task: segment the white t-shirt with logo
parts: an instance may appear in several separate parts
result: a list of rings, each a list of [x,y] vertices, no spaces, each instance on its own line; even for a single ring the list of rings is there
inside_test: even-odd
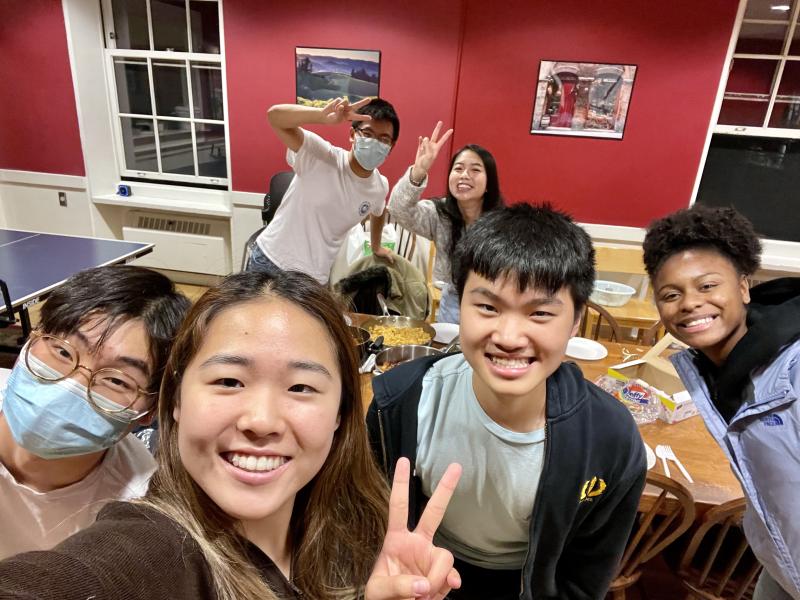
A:
[[[71,535],[92,524],[101,508],[110,501],[135,499],[144,495],[156,467],[155,461],[141,441],[130,434],[107,451],[101,463],[82,480],[71,485],[47,492],[40,492],[18,482],[0,461],[0,560],[22,552],[50,549]],[[5,385],[3,381],[5,373],[0,373],[0,413]]]
[[[376,168],[367,179],[359,177],[350,168],[348,151],[332,145],[313,132],[303,130],[303,142],[297,153],[287,150],[287,161],[293,168],[295,175],[273,219],[257,240],[259,248],[275,264],[283,270],[296,270],[309,274],[321,283],[327,283],[335,258],[350,229],[369,215],[381,216],[389,189],[387,180]]]

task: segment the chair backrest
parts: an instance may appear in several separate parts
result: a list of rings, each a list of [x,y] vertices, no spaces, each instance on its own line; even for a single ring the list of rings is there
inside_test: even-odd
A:
[[[584,313],[580,329],[582,337],[591,337],[591,339],[598,340],[603,319],[605,319],[611,330],[610,341],[615,341],[619,342],[623,341],[621,328],[614,317],[602,306],[588,299],[584,309]],[[589,322],[589,311],[593,311],[598,314],[591,332],[587,335],[587,329]]]
[[[693,524],[695,513],[694,500],[689,490],[680,483],[658,473],[647,472],[646,484],[661,490],[654,502],[651,497],[643,496],[640,505],[638,520],[624,552],[617,575],[609,588],[613,591],[626,588],[635,583],[641,575],[642,565],[656,556],[683,534]]]
[[[709,600],[720,600],[725,599],[740,600],[753,585],[762,567],[749,550],[749,546],[743,532],[741,523],[745,508],[745,498],[740,498],[715,507],[707,512],[685,551],[679,566],[679,575],[684,586],[693,595]],[[703,557],[702,563],[694,564],[698,556]],[[697,554],[702,545],[703,551]]]
[[[641,334],[641,343],[646,346],[653,346],[663,335],[665,330],[661,321],[659,320]]]
[[[264,198],[264,205],[262,211],[262,220],[266,226],[271,221],[285,194],[290,184],[294,177],[294,171],[282,171],[273,175],[270,180],[269,191]]]
[[[397,245],[395,249],[396,253],[407,260],[411,261],[416,247],[416,234],[406,229],[399,225],[393,224],[397,235]]]

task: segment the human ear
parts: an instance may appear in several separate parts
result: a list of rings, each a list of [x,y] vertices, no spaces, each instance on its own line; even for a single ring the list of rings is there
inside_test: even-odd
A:
[[[749,282],[746,276],[742,275],[740,278],[739,284],[740,292],[742,296],[742,300],[745,305],[750,304],[750,287]]]

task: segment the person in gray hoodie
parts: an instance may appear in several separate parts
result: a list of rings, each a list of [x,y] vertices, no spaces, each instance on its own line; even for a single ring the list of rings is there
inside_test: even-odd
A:
[[[697,205],[654,222],[649,228],[644,243],[644,262],[651,279],[657,307],[666,330],[691,348],[672,357],[675,367],[703,417],[707,427],[726,454],[746,496],[747,505],[743,525],[749,543],[764,568],[756,586],[754,600],[800,599],[800,503],[797,492],[800,476],[800,364],[800,278],[781,278],[750,288],[748,279],[760,266],[761,243],[750,222],[732,208],[714,208]]]

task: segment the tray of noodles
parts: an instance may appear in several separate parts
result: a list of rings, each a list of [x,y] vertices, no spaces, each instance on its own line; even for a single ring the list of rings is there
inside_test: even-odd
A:
[[[436,333],[432,326],[425,321],[403,316],[384,316],[371,318],[364,322],[361,327],[369,331],[372,341],[382,335],[384,339],[383,344],[388,347],[406,345],[429,345]]]

